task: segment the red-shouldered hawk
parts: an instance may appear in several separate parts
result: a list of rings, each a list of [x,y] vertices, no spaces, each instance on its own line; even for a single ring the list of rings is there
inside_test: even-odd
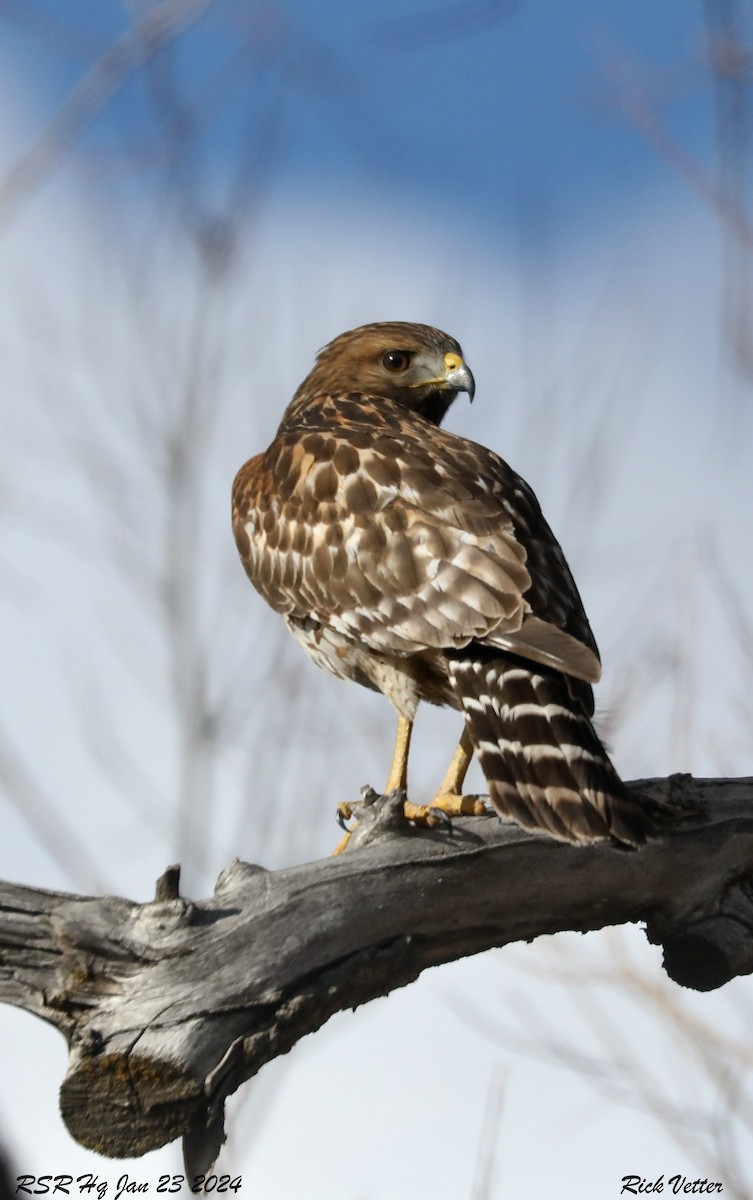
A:
[[[475,383],[457,342],[441,331],[421,324],[390,322],[367,325],[342,334],[324,348],[284,414],[272,445],[240,469],[233,487],[233,525],[239,552],[250,580],[320,667],[383,693],[399,713],[398,734],[387,789],[406,785],[409,736],[420,699],[461,710],[467,727],[441,791],[459,794],[473,748],[478,753],[492,803],[500,815],[574,843],[610,838],[633,847],[642,843],[650,826],[647,814],[626,790],[592,727],[592,685],[601,675],[597,648],[567,562],[528,485],[493,451],[441,429],[441,421],[460,390],[473,397]]]

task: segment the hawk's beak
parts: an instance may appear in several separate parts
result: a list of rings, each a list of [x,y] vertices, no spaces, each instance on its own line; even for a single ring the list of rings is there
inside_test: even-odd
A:
[[[444,355],[444,361],[446,369],[446,373],[442,382],[443,389],[459,391],[465,391],[472,403],[475,392],[475,383],[474,378],[470,370],[458,354],[449,352]]]

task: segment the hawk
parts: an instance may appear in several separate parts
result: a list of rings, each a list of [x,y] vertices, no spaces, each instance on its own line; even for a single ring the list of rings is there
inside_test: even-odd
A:
[[[475,382],[457,340],[422,323],[385,322],[366,325],[341,334],[324,348],[287,408],[270,447],[240,468],[233,486],[233,527],[239,553],[251,582],[317,664],[337,676],[382,692],[398,712],[398,732],[386,790],[406,786],[410,735],[420,700],[462,711],[466,728],[435,802],[454,812],[474,750],[478,755],[493,806],[501,816],[573,843],[610,839],[630,847],[643,843],[649,828],[648,815],[628,793],[593,728],[593,685],[600,677],[599,653],[570,569],[530,487],[494,451],[442,429],[441,422],[460,391],[474,398]]]

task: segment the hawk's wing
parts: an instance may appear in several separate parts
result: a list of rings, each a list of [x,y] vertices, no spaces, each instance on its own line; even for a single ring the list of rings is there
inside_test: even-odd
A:
[[[459,649],[474,640],[515,653],[591,683],[600,677],[598,654],[576,586],[563,555],[529,488],[495,453],[415,417],[406,420],[396,405],[359,396],[357,406],[347,398],[322,397],[315,420],[287,429],[284,422],[269,451],[245,464],[234,485],[234,527],[239,549],[252,581],[276,610],[297,619],[312,618],[381,653],[410,654],[429,649]]]

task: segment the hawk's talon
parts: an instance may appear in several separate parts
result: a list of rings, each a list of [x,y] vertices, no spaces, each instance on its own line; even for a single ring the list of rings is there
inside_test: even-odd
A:
[[[433,805],[429,805],[427,817],[433,819],[434,823],[438,824],[443,826],[449,837],[453,837],[453,824],[450,815],[441,808]]]
[[[353,816],[352,808],[346,801],[337,806],[336,813],[336,819],[341,828],[347,833],[350,832],[347,823]]]

